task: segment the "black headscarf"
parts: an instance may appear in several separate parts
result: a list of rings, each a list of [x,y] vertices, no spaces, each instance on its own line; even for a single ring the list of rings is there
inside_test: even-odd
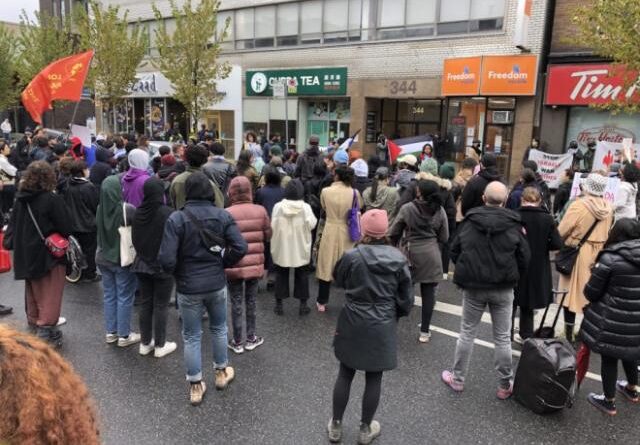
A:
[[[201,172],[193,172],[186,180],[185,185],[186,201],[197,200],[214,201],[214,192],[209,179]]]
[[[136,210],[132,225],[132,240],[137,253],[146,263],[154,263],[157,259],[158,254],[164,231],[164,226],[172,211],[165,203],[164,183],[160,180],[156,178],[150,178],[144,183],[143,190],[143,200],[140,206]]]
[[[289,182],[285,188],[284,193],[284,199],[291,200],[302,200],[304,197],[304,187],[302,183],[299,179],[294,179]]]

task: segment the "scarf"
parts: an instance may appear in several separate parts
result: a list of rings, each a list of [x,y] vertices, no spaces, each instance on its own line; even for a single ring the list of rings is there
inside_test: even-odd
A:
[[[119,265],[120,261],[120,239],[118,228],[123,224],[122,193],[119,176],[115,175],[105,179],[100,190],[100,203],[97,210],[96,220],[97,228],[97,243],[104,258],[109,261]]]
[[[142,203],[137,209],[132,222],[132,240],[137,253],[146,263],[154,263],[157,259],[158,253],[163,236],[165,223],[171,213],[171,209],[165,205],[164,185],[161,180],[154,178],[150,178],[144,183],[143,190],[144,197]]]

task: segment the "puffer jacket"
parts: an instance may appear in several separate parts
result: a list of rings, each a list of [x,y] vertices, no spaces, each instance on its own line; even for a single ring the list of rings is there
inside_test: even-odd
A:
[[[514,288],[518,282],[519,278],[527,267],[530,260],[530,249],[522,229],[521,218],[516,212],[499,207],[482,206],[469,211],[461,225],[451,247],[451,258],[455,264],[454,283],[464,289],[505,289]]]
[[[580,334],[582,339],[591,351],[625,361],[640,361],[640,240],[632,240],[616,244],[605,249],[600,253],[584,292],[590,303],[585,309]]]
[[[274,206],[271,224],[273,234],[270,245],[272,258],[275,264],[281,267],[296,268],[309,264],[311,257],[311,251],[312,231],[317,224],[317,220],[310,205],[301,200],[292,200],[284,199]]]
[[[242,175],[233,179],[229,186],[229,197],[231,205],[227,210],[232,216],[248,246],[248,251],[245,257],[233,267],[225,270],[227,279],[231,281],[239,280],[258,279],[264,277],[265,249],[265,242],[271,238],[271,229],[269,217],[265,208],[252,202],[251,185],[248,179]]]
[[[408,315],[414,303],[414,294],[407,261],[400,251],[388,245],[367,245],[363,244],[345,253],[336,265],[334,275],[336,285],[345,289],[345,305],[340,314],[334,339],[334,350],[338,361],[353,369],[376,372],[394,369],[397,364],[397,319]]]

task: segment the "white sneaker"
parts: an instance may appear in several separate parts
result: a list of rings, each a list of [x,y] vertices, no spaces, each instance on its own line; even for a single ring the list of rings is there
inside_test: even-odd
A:
[[[67,323],[67,319],[64,317],[59,317],[57,322],[56,325],[57,326],[61,326]]]
[[[127,337],[120,337],[118,340],[118,346],[121,347],[126,347],[132,345],[141,341],[141,335],[138,333],[130,332],[129,336]]]
[[[165,342],[164,346],[160,347],[156,347],[154,351],[154,357],[157,358],[161,358],[175,351],[177,347],[177,343],[173,342],[165,341]]]
[[[443,280],[446,280],[444,281],[448,280],[448,273],[444,273],[443,276]]]
[[[431,332],[426,333],[422,332],[421,331],[419,337],[418,341],[421,343],[428,343],[430,340],[431,336]]]
[[[118,337],[117,333],[107,333],[105,337],[106,343],[111,344],[117,342],[119,337]]]
[[[152,339],[149,344],[145,345],[146,344],[141,343],[139,347],[139,354],[145,356],[154,351],[154,340]]]

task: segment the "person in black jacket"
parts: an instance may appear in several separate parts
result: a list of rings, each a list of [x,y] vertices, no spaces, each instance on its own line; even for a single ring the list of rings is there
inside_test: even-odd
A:
[[[599,254],[584,292],[590,303],[585,309],[580,334],[582,340],[590,350],[601,355],[601,375],[604,394],[589,393],[587,400],[597,408],[610,415],[616,415],[615,395],[616,391],[629,400],[636,403],[640,401],[637,366],[640,359],[640,283],[640,224],[634,219],[621,219],[613,227],[604,248]],[[617,381],[618,359],[621,362],[628,381]]]
[[[504,182],[497,169],[497,159],[494,153],[485,153],[480,162],[481,171],[469,181],[462,192],[461,201],[461,212],[464,217],[472,208],[480,207],[484,205],[483,197],[486,186],[491,182],[497,181]]]
[[[4,239],[4,248],[14,251],[13,260],[14,276],[16,280],[25,280],[25,307],[29,326],[36,331],[38,336],[58,347],[62,345],[62,334],[56,327],[60,314],[66,271],[65,257],[55,258],[45,245],[45,238],[55,233],[68,238],[72,229],[70,216],[62,198],[54,193],[56,182],[54,170],[46,161],[37,161],[30,164],[22,177],[11,217]]]
[[[534,172],[536,185],[542,196],[543,203],[547,210],[551,211],[551,192],[547,183],[542,177],[539,171],[538,165],[535,161],[529,160],[523,161],[523,168],[529,168]]]
[[[379,402],[382,377],[384,371],[395,369],[397,365],[397,324],[399,318],[408,315],[414,303],[413,288],[407,261],[400,251],[388,245],[385,237],[388,227],[387,211],[376,209],[364,213],[361,223],[364,238],[357,247],[345,253],[335,266],[335,285],[346,289],[346,302],[339,316],[334,341],[335,354],[340,363],[339,373],[333,392],[333,415],[328,425],[328,435],[331,442],[340,442],[342,435],[342,420],[349,398],[351,383],[357,370],[365,371],[366,381],[363,398],[361,424],[358,443],[368,444],[380,434],[380,424],[373,419]]]
[[[298,158],[295,171],[294,176],[301,179],[303,183],[313,178],[315,166],[323,163],[323,160],[320,154],[319,146],[319,140],[318,136],[312,135],[309,139],[309,148]]]
[[[521,276],[516,289],[514,302],[513,319],[515,319],[516,309],[520,307],[520,324],[519,339],[517,335],[515,339],[521,341],[533,336],[534,328],[534,309],[545,309],[552,301],[552,273],[549,255],[550,251],[560,249],[563,243],[553,218],[546,208],[542,207],[542,196],[537,187],[526,187],[521,194],[521,205],[518,211],[522,221],[531,254],[531,258],[529,266]]]
[[[186,203],[182,209],[173,213],[167,220],[159,253],[159,261],[165,272],[173,274],[176,280],[177,298],[183,323],[184,358],[187,372],[187,379],[190,383],[190,397],[192,406],[200,404],[206,391],[206,386],[202,379],[201,337],[202,314],[206,309],[210,321],[209,328],[212,335],[216,389],[225,389],[235,376],[234,368],[228,366],[227,345],[227,301],[226,280],[224,268],[233,266],[241,260],[247,252],[248,247],[231,215],[226,211],[214,206],[214,192],[209,179],[202,172],[194,171],[185,181]]]
[[[96,151],[96,163],[91,167],[90,172],[89,179],[95,186],[99,188],[104,180],[114,172],[113,163],[113,154],[108,148],[99,147]],[[107,142],[112,146],[113,142]]]
[[[505,184],[495,181],[486,186],[483,197],[484,206],[470,210],[459,228],[458,233],[451,246],[451,257],[455,265],[454,283],[463,289],[463,309],[460,338],[457,343],[452,371],[446,370],[441,374],[443,382],[456,392],[462,391],[468,370],[474,342],[483,312],[488,305],[492,319],[495,348],[495,365],[499,379],[497,397],[503,401],[512,395],[512,355],[510,337],[513,297],[513,289],[529,264],[530,252],[522,227],[520,215],[503,207],[508,192]]]
[[[203,172],[212,180],[216,183],[224,195],[226,196],[229,184],[234,177],[237,176],[237,171],[235,166],[226,160],[224,156],[226,151],[225,146],[218,142],[215,142],[209,146],[209,149],[212,154],[207,163],[202,167]]]
[[[571,170],[567,169],[564,173],[562,177],[554,198],[553,205],[553,214],[556,216],[560,214],[569,200],[573,183],[573,174]]]

